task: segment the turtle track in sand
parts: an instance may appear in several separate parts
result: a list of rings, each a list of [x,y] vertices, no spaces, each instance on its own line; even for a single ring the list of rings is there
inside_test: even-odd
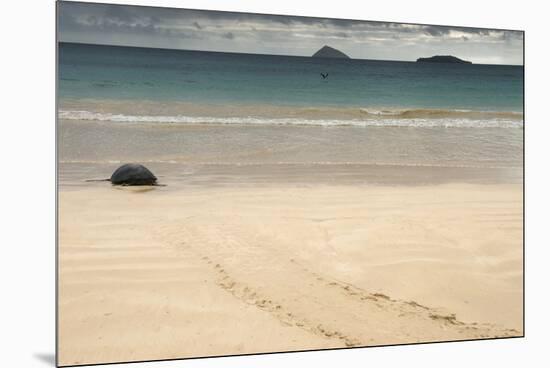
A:
[[[313,322],[294,314],[282,303],[280,303],[241,282],[236,281],[219,263],[214,263],[207,255],[200,258],[210,265],[214,264],[213,268],[218,274],[217,284],[235,297],[248,304],[253,305],[260,309],[270,313],[283,324],[289,326],[295,326],[308,331],[319,336],[341,340],[347,347],[356,346],[362,344],[358,340],[346,335],[341,332],[321,324],[316,324]]]
[[[216,247],[204,247],[194,246],[180,239],[193,239],[193,235],[180,228],[169,236],[172,246],[176,249],[190,255],[210,270],[218,286],[242,302],[255,307],[270,314],[284,325],[297,327],[321,337],[334,340],[336,347],[370,346],[377,345],[434,341],[441,340],[443,335],[449,340],[461,340],[516,336],[521,333],[512,329],[504,329],[492,324],[469,323],[459,320],[456,315],[442,309],[429,307],[414,301],[396,299],[379,292],[369,292],[353,285],[313,271],[294,258],[287,258],[284,267],[289,267],[299,283],[295,288],[289,286],[284,274],[270,273],[270,284],[243,276],[232,262],[227,262],[227,255],[224,251],[212,252]],[[418,326],[430,325],[432,333],[425,333],[421,336],[414,335]],[[384,321],[393,322],[393,328],[386,329]],[[385,333],[384,338],[372,337],[381,331]],[[229,235],[226,240],[231,240]]]

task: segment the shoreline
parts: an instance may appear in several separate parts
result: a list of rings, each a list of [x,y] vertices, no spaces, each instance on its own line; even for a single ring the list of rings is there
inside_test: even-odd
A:
[[[172,191],[194,188],[198,189],[244,187],[253,188],[268,188],[273,185],[285,188],[296,186],[345,186],[351,189],[383,186],[398,187],[421,187],[459,184],[486,185],[521,185],[523,181],[523,171],[521,167],[486,167],[419,165],[355,163],[340,163],[336,162],[320,163],[303,162],[305,163],[233,162],[215,163],[140,161],[157,174],[160,183],[167,186],[165,190]],[[105,184],[85,182],[90,179],[108,178],[114,170],[126,162],[80,162],[60,162],[60,191],[76,188],[100,188]]]
[[[247,170],[253,176],[259,173],[279,182],[286,179],[285,169],[294,176],[300,175],[299,168],[303,167],[305,177],[316,175],[314,167],[330,179],[330,168],[344,174],[348,173],[367,181],[369,174],[376,172],[390,176],[415,177],[425,173],[424,183],[427,178],[441,176],[442,171],[455,181],[468,177],[491,178],[498,182],[514,175],[516,183],[521,178],[523,161],[523,129],[491,128],[477,128],[346,126],[246,125],[209,125],[120,123],[89,121],[84,122],[60,120],[59,161],[66,166],[81,164],[84,170],[97,165],[97,172],[89,171],[92,178],[111,173],[117,163],[140,162],[167,176],[178,176],[183,172],[199,172],[232,176],[232,170],[246,180]],[[268,167],[276,173],[270,173]],[[378,175],[383,182],[383,175]]]

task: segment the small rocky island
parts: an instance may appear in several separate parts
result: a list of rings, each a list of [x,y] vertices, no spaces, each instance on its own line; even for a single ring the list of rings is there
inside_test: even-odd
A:
[[[446,63],[465,64],[473,64],[471,63],[473,62],[460,59],[454,56],[448,55],[438,55],[434,56],[425,58],[419,58],[415,61],[417,62],[436,63]]]
[[[327,58],[344,58],[349,59],[351,58],[342,52],[329,46],[325,45],[320,49],[312,55],[312,57]]]

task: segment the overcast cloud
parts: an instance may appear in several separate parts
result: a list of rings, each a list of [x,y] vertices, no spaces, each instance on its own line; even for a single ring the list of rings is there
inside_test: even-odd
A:
[[[404,60],[412,61],[420,57],[436,55],[453,55],[477,63],[500,64],[523,64],[523,36],[522,32],[453,27],[432,26],[329,19],[176,9],[100,4],[61,2],[59,6],[59,37],[62,42],[72,42],[213,51],[310,56],[325,44],[345,52],[352,58],[365,59]]]

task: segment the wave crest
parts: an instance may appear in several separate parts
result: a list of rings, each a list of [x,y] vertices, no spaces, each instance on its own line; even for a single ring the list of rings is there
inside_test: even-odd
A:
[[[514,112],[484,112],[460,110],[432,110],[428,109],[406,110],[374,110],[360,109],[362,118],[352,117],[321,118],[303,117],[272,117],[238,116],[221,117],[217,116],[158,115],[138,115],[102,112],[92,112],[84,110],[59,110],[59,118],[65,120],[76,120],[125,123],[186,124],[190,125],[199,124],[224,125],[283,125],[306,126],[349,126],[366,127],[370,126],[391,127],[436,127],[493,128],[523,128],[522,114]]]

